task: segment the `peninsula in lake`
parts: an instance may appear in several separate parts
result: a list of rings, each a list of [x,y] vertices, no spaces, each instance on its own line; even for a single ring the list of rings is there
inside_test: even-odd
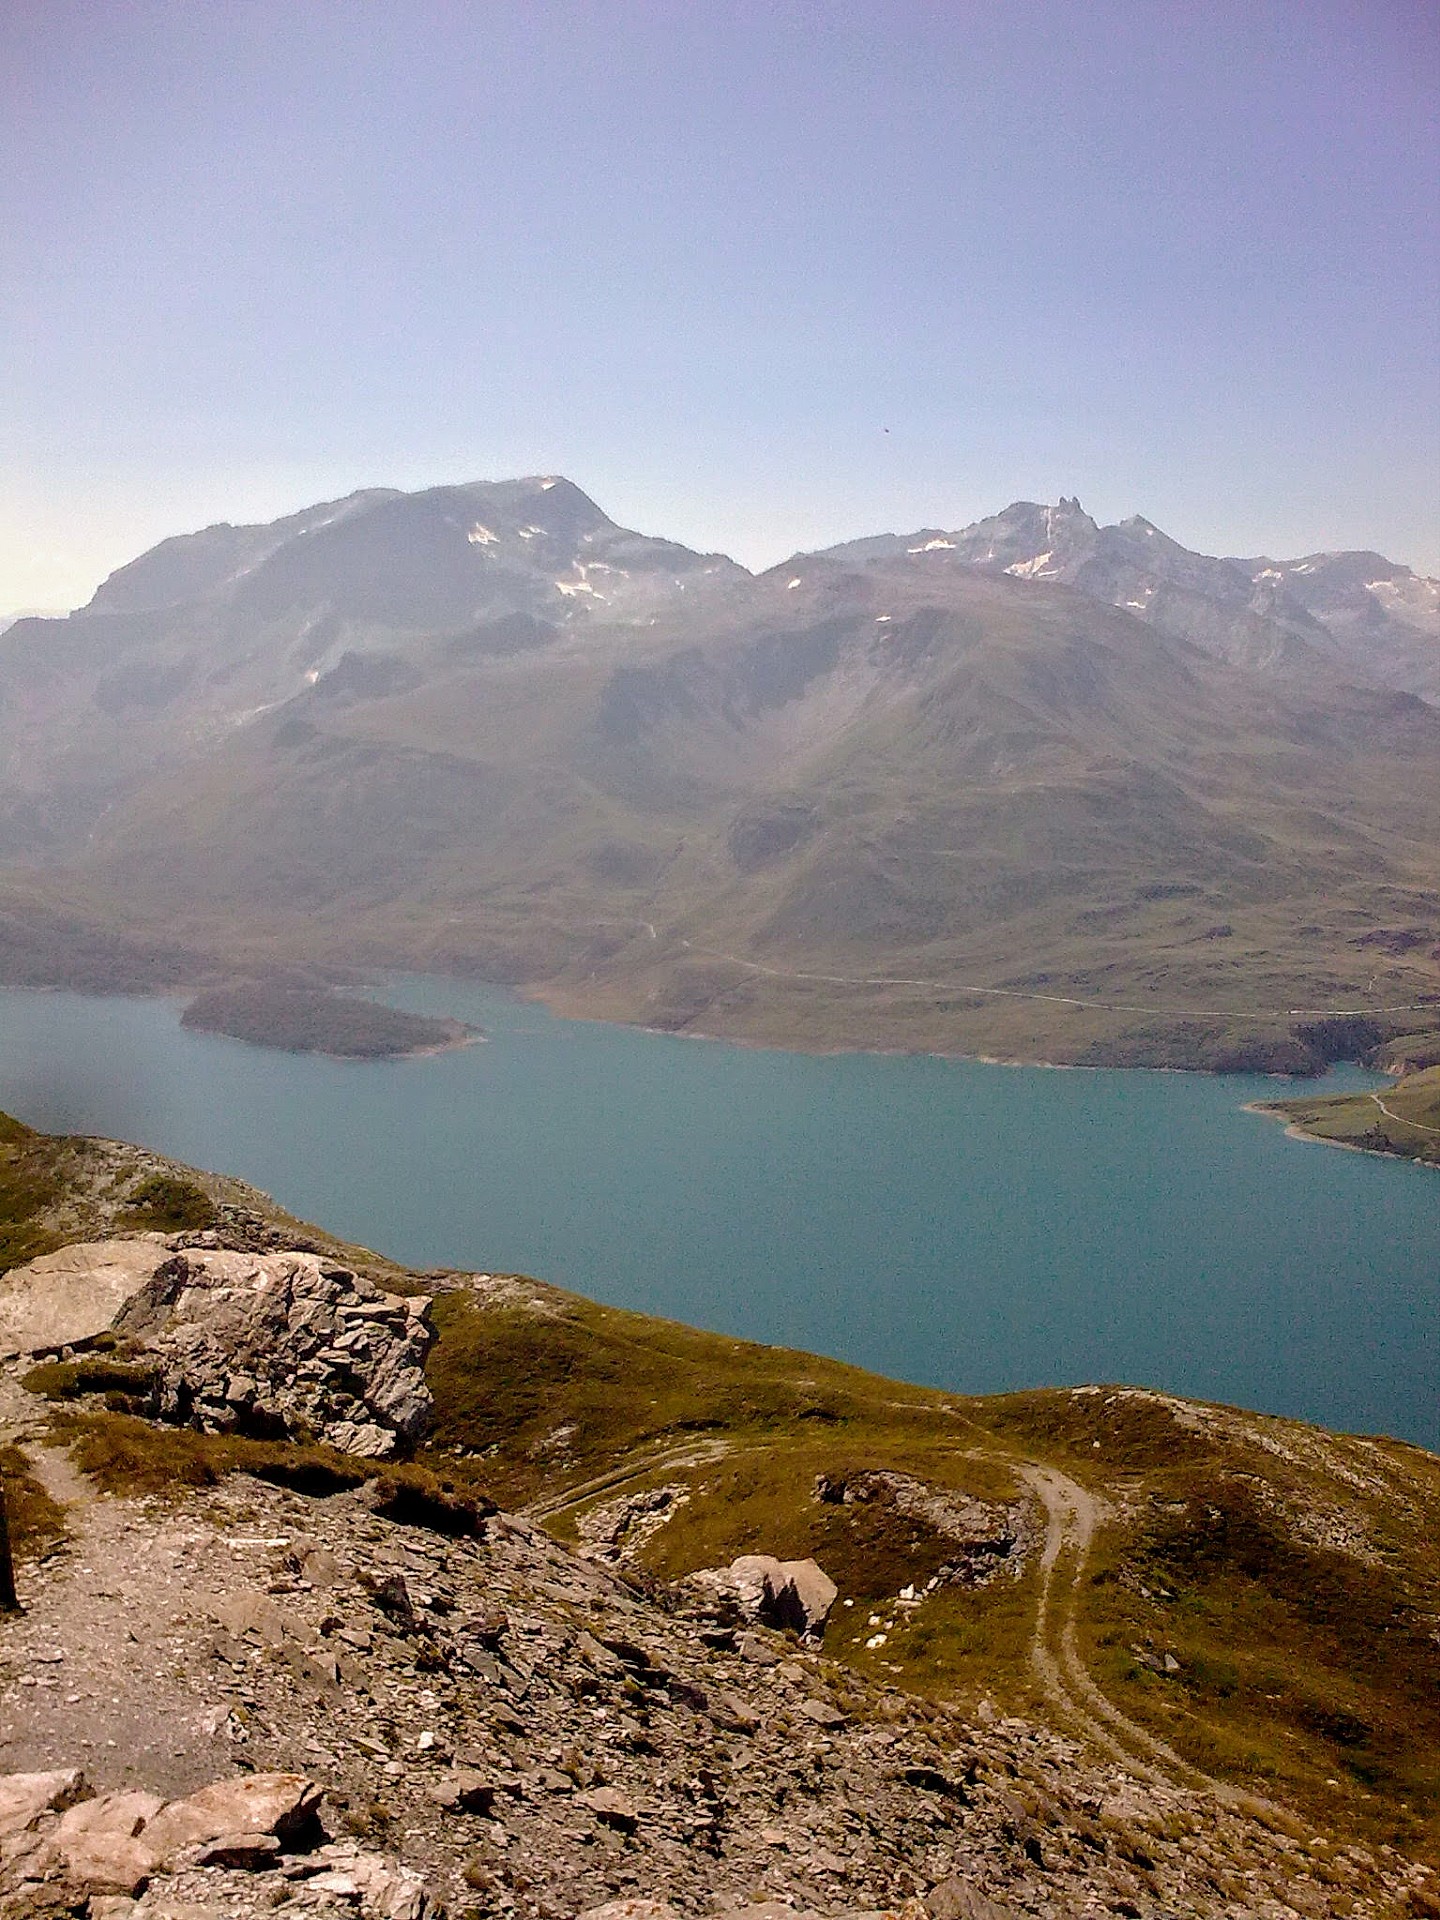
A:
[[[1395,1086],[1381,1093],[1349,1094],[1261,1103],[1256,1110],[1287,1119],[1294,1134],[1317,1140],[1411,1159],[1440,1168],[1440,1061],[1400,1078]],[[1440,1056],[1440,1043],[1433,1050]]]

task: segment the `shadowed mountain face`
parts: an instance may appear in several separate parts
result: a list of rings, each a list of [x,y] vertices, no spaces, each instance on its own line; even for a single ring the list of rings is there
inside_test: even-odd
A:
[[[1277,566],[1191,555],[1140,519],[1102,530],[1075,503],[1015,507],[963,533],[887,536],[793,561],[764,575],[618,528],[567,481],[540,479],[406,494],[366,493],[265,529],[217,529],[160,547],[105,583],[89,610],[60,622],[23,622],[0,642],[5,828],[14,854],[67,848],[67,900],[184,948],[432,967],[537,983],[575,1009],[775,1040],[915,1045],[1214,1064],[1303,1064],[1274,1034],[1255,1052],[1255,1016],[1340,1005],[1410,1005],[1440,993],[1440,709],[1395,683],[1426,668],[1426,584],[1365,554]]]

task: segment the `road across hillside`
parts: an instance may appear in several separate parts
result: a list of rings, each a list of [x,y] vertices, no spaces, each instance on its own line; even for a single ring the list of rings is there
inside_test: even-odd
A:
[[[979,996],[1039,1002],[1088,1010],[1224,1020],[1269,1021],[1291,1019],[1324,1019],[1434,1012],[1440,1000],[1383,1006],[1267,1009],[1247,1011],[1209,1007],[1181,1007],[1158,1003],[1126,1003],[980,985],[966,982],[897,976],[852,976],[782,968],[752,961],[730,952],[704,947],[682,939],[680,945],[691,952],[726,961],[765,977],[792,979],[816,984],[873,987],[917,987],[941,993],[965,993]]]

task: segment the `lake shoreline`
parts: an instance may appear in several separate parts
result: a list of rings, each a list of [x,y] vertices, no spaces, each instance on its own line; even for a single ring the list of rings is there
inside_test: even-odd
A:
[[[1188,1012],[1156,1008],[1151,1029],[1138,1031],[1105,1002],[1075,1004],[1074,1012],[1091,1014],[1108,1030],[1082,1045],[1055,1047],[1056,1034],[1036,1031],[1032,1041],[1022,1033],[999,1044],[979,1032],[972,1043],[899,1043],[804,1033],[794,1021],[780,1021],[778,1033],[716,1029],[701,1009],[681,1025],[657,1024],[652,1014],[623,997],[595,996],[562,979],[490,982],[472,976],[451,975],[457,982],[505,991],[563,1018],[631,1029],[664,1037],[703,1039],[742,1047],[822,1058],[840,1055],[940,1059],[1055,1070],[1137,1071],[1192,1074],[1210,1078],[1265,1077],[1302,1086],[1341,1064],[1364,1064],[1357,1054],[1329,1053],[1327,1027],[1359,1023],[1394,1029],[1385,1039],[1400,1037],[1410,1029],[1395,1019],[1396,1009],[1296,1009],[1286,1013],[1204,1009]],[[412,970],[397,968],[384,970],[400,978]],[[1415,1004],[1414,1013],[1429,1012],[1429,1002]],[[943,1000],[948,991],[937,983],[935,993]],[[859,1031],[874,1024],[860,1020]]]
[[[555,1017],[531,998],[442,976],[395,976],[373,989],[407,1013],[463,1019],[489,1040],[389,1073],[349,1073],[329,1058],[233,1044],[179,1025],[175,998],[14,993],[0,1001],[0,1105],[41,1130],[131,1140],[192,1166],[229,1168],[299,1218],[327,1218],[346,1237],[414,1267],[532,1273],[595,1300],[768,1345],[824,1353],[885,1374],[967,1392],[1002,1392],[1022,1381],[1121,1380],[1354,1431],[1385,1430],[1430,1446],[1439,1440],[1426,1356],[1440,1331],[1434,1290],[1434,1189],[1386,1174],[1375,1155],[1325,1162],[1255,1128],[1241,1107],[1285,1098],[1284,1084],[1190,1072],[1000,1070],[979,1060],[852,1051],[828,1057],[734,1043],[674,1047],[632,1025]],[[1338,1069],[1323,1091],[1384,1091],[1384,1076]]]
[[[1349,1066],[1395,1078],[1396,1070],[1388,1066],[1371,1068],[1358,1059],[1329,1061],[1311,1073],[1259,1067],[1222,1067],[1098,1059],[1074,1060],[938,1048],[775,1040],[689,1027],[681,1029],[568,1008],[568,995],[548,993],[545,983],[520,985],[461,974],[424,974],[411,969],[383,968],[365,983],[371,992],[384,992],[388,981],[427,980],[453,984],[462,990],[503,994],[521,1004],[536,1005],[556,1019],[664,1039],[692,1041],[757,1053],[771,1052],[816,1059],[859,1058],[928,1060],[1060,1073],[1167,1075],[1210,1081],[1265,1078],[1301,1086],[1323,1079],[1334,1067]],[[490,1037],[484,1032],[382,1055],[364,1056],[316,1048],[295,1048],[199,1025],[193,1029],[273,1051],[366,1064],[419,1059],[484,1043]],[[193,997],[193,987],[124,988],[108,993],[59,985],[0,981],[0,993],[61,995],[78,992],[83,997],[185,1002]],[[1263,1103],[1249,1103],[1243,1111],[1265,1111]]]
[[[508,993],[523,1003],[540,1006],[557,1019],[640,1033],[656,1038],[700,1042],[755,1052],[774,1052],[815,1059],[859,1058],[931,1060],[1025,1070],[1036,1069],[1060,1073],[1103,1073],[1166,1074],[1210,1080],[1268,1078],[1296,1084],[1321,1079],[1337,1065],[1363,1066],[1363,1062],[1335,1060],[1307,1073],[1274,1068],[1180,1065],[1130,1060],[1067,1060],[1025,1055],[1007,1055],[916,1046],[912,1047],[774,1040],[713,1031],[694,1026],[681,1029],[569,1009],[565,996],[550,996],[542,988],[472,980],[465,976],[412,976],[454,980],[458,985]]]
[[[1356,1143],[1312,1132],[1284,1112],[1279,1106],[1264,1102],[1249,1102],[1242,1107],[1241,1111],[1258,1115],[1282,1124],[1286,1138],[1310,1144],[1316,1144],[1391,1162],[1407,1160],[1407,1156],[1360,1145]]]

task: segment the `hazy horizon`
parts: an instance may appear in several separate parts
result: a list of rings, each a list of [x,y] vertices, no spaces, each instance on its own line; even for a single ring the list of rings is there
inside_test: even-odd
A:
[[[417,486],[563,471],[619,521],[759,566],[865,533],[967,524],[1015,500],[1077,495],[1101,522],[1140,512],[1191,548],[1219,554],[1374,548],[1425,573],[1440,573],[1440,192],[1435,105],[1440,16],[1417,0],[1283,0],[1156,15],[1138,0],[1099,0],[1083,12],[1053,0],[998,14],[977,5],[731,5],[683,13],[643,0],[578,11],[419,1],[401,15],[367,1],[193,9],[175,0],[41,0],[0,16],[0,195],[8,249],[0,305],[0,609],[79,606],[112,569],[163,538],[222,520],[259,521],[366,485]]]

